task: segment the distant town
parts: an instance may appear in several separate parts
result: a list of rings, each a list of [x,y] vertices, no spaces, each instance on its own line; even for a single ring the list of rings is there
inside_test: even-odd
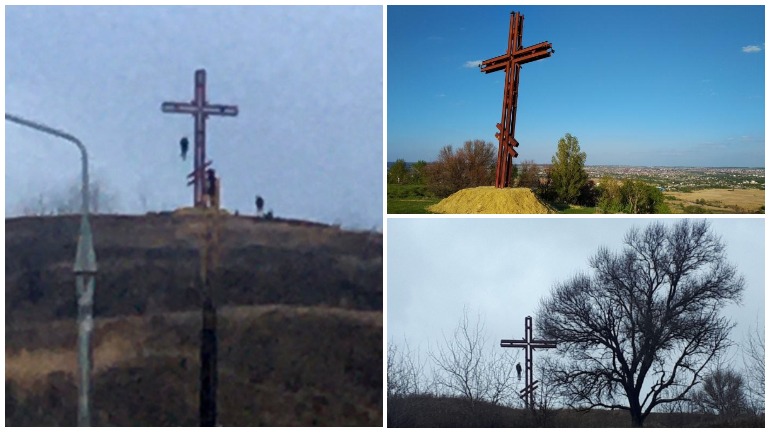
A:
[[[765,189],[765,169],[761,167],[750,168],[742,167],[651,167],[635,166],[601,165],[591,166],[586,164],[585,169],[590,178],[598,181],[604,176],[608,176],[618,179],[628,179],[641,180],[659,187],[666,191],[674,191],[685,192],[703,189]],[[543,170],[549,164],[538,164]],[[388,170],[394,162],[387,162]],[[406,163],[409,168],[414,163]],[[544,176],[542,169],[540,175]]]
[[[676,191],[685,192],[693,190],[712,188],[721,189],[765,189],[765,168],[717,167],[713,168],[703,167],[649,167],[627,166],[586,166],[585,168],[590,178],[599,179],[604,176],[608,176],[619,179],[629,179],[641,180],[669,191]]]

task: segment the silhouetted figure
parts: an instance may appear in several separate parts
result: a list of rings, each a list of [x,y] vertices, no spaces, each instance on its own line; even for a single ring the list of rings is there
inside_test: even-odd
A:
[[[257,195],[256,198],[255,205],[256,203],[257,212],[257,216],[262,218],[263,214],[264,201],[261,196]]]
[[[518,379],[519,380],[521,380],[521,376],[522,368],[520,364],[521,363],[517,363],[516,368]]]
[[[187,138],[183,137],[180,141],[181,152],[181,156],[183,160],[186,160],[186,155],[188,151],[189,147],[189,142]]]
[[[208,207],[218,207],[218,197],[216,197],[217,191],[217,181],[214,169],[207,169],[206,172],[205,189],[205,193],[208,197]]]

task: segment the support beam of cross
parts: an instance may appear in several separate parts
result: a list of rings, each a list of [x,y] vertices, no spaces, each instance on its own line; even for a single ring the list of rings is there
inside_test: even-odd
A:
[[[534,408],[534,392],[537,382],[533,380],[533,357],[535,349],[543,349],[556,348],[558,343],[554,340],[537,340],[532,337],[532,319],[530,315],[525,318],[525,335],[524,339],[518,340],[501,340],[501,347],[506,348],[525,348],[525,388],[521,390],[521,394],[525,401],[525,404],[528,409]]]
[[[520,144],[514,139],[520,69],[523,64],[550,57],[553,52],[552,45],[546,41],[527,47],[522,47],[523,22],[524,18],[519,12],[511,13],[509,32],[508,48],[505,54],[481,62],[481,72],[487,74],[501,70],[505,70],[505,80],[503,106],[501,122],[496,125],[498,130],[495,136],[499,141],[499,145],[495,185],[498,188],[508,187],[512,164],[512,158],[519,156],[515,149]]]
[[[206,120],[209,115],[238,116],[238,107],[233,105],[208,104],[206,97],[206,72],[204,68],[195,71],[194,99],[190,103],[180,102],[163,102],[161,108],[164,113],[180,113],[193,115],[195,124],[194,157],[194,171],[187,176],[192,180],[188,183],[194,185],[194,207],[205,207],[204,195],[206,190],[206,169],[212,162],[206,160],[205,138]]]

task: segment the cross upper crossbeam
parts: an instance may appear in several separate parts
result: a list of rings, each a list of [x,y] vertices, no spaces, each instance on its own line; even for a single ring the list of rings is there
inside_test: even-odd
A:
[[[522,340],[501,340],[501,347],[527,348],[538,349],[543,349],[556,348],[557,344],[554,340],[534,340],[530,341]]]
[[[502,70],[512,62],[522,65],[534,61],[550,57],[553,53],[552,44],[546,41],[525,48],[521,48],[512,55],[507,53],[494,58],[486,60],[481,63],[481,72],[490,73]]]
[[[201,107],[193,103],[164,102],[161,107],[163,112],[172,113],[181,113],[194,114],[201,113],[209,115],[238,116],[238,106],[218,105],[217,104],[211,105],[204,105]]]

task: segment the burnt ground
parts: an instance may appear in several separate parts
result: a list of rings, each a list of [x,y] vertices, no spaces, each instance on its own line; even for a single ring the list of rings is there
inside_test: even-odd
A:
[[[200,247],[207,223],[219,225],[218,265],[209,273],[219,316],[219,422],[224,425],[382,425],[382,234],[350,231],[309,222],[173,213],[139,216],[104,215],[91,217],[98,267],[95,299],[93,425],[196,425],[198,421],[198,349],[201,320],[199,282]],[[77,385],[75,378],[76,309],[73,267],[79,224],[78,216],[14,218],[6,221],[6,425],[76,425]]]

